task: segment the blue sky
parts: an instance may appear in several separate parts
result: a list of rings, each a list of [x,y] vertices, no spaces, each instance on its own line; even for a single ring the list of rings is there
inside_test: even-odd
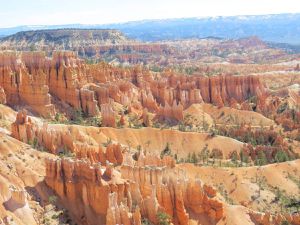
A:
[[[0,0],[0,27],[10,27],[20,25],[35,25],[66,24],[78,23],[87,24],[99,24],[121,22],[148,19],[159,19],[172,18],[193,17],[216,16],[243,15],[273,14],[278,13],[293,13],[300,12],[299,0],[104,0],[25,0]]]

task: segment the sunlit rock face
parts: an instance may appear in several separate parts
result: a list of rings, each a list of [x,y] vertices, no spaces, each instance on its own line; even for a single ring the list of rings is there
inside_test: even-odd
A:
[[[33,53],[0,52],[0,85],[3,89],[6,95],[6,100],[7,104],[15,106],[16,105],[29,105],[36,112],[44,116],[49,116],[54,115],[54,107],[51,103],[51,98],[49,92],[49,87],[47,81],[47,75],[45,72],[48,63],[45,57],[44,53],[39,52]]]
[[[123,156],[124,160],[119,168],[115,168],[108,162],[105,164],[97,162],[91,163],[87,158],[77,159],[46,160],[46,183],[50,187],[58,194],[63,201],[64,206],[68,209],[77,220],[84,224],[141,224],[141,217],[146,218],[154,224],[158,224],[158,213],[161,212],[167,213],[175,224],[189,224],[189,215],[188,211],[192,210],[194,213],[205,214],[210,221],[218,222],[223,216],[223,204],[215,198],[216,192],[212,187],[202,184],[200,180],[192,180],[186,179],[183,171],[174,169],[175,163],[173,158],[167,156],[162,159],[154,155],[145,155],[141,153],[137,161],[133,161],[127,153]],[[106,150],[108,156],[112,150]],[[110,158],[106,156],[101,156],[105,159]],[[99,157],[99,161],[103,161],[103,158]]]
[[[72,51],[53,52],[52,57],[48,59],[43,52],[10,52],[6,51],[0,53],[0,91],[1,101],[13,106],[26,105],[33,111],[45,117],[53,117],[56,112],[55,108],[59,102],[63,102],[60,106],[67,104],[75,110],[81,110],[86,116],[102,116],[104,126],[116,127],[116,117],[118,113],[114,108],[115,103],[120,104],[125,107],[131,107],[140,108],[142,114],[143,108],[163,119],[179,121],[183,121],[183,110],[192,104],[205,102],[221,106],[242,103],[253,95],[262,98],[267,92],[257,76],[237,76],[223,75],[210,77],[177,75],[171,72],[155,75],[149,71],[137,66],[130,68],[119,68],[103,63],[88,65]]]

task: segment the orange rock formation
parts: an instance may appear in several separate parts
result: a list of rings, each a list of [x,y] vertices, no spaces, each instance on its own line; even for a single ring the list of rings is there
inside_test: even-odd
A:
[[[29,105],[33,110],[44,116],[53,116],[55,112],[54,106],[58,100],[68,104],[76,109],[80,109],[88,116],[98,116],[101,110],[104,126],[116,126],[115,118],[116,114],[112,106],[115,101],[124,106],[138,105],[163,118],[179,121],[183,119],[183,110],[192,104],[202,102],[211,103],[221,106],[241,103],[253,96],[264,96],[266,92],[264,87],[260,82],[258,76],[234,76],[226,75],[209,77],[176,75],[169,71],[155,76],[150,71],[137,67],[127,69],[117,68],[104,63],[93,65],[88,65],[78,58],[74,52],[54,52],[51,59],[47,58],[43,52],[25,52],[21,53],[11,52],[0,52],[0,85],[5,92],[7,103],[13,105]],[[2,97],[4,92],[0,91]]]
[[[48,160],[46,164],[46,172],[47,174],[45,180],[48,186],[54,189],[55,191],[62,200],[65,207],[69,209],[74,218],[81,224],[112,224],[117,221],[117,224],[134,224],[133,221],[138,220],[140,216],[137,208],[131,214],[129,210],[132,209],[132,203],[130,194],[128,190],[129,186],[128,182],[120,178],[120,174],[109,165],[106,167],[101,166],[98,164],[92,164],[87,161],[66,159],[57,161],[53,160]],[[107,218],[106,214],[113,215],[109,218]],[[114,192],[117,196],[110,194]]]
[[[13,52],[0,52],[0,85],[3,88],[6,95],[6,100],[8,104],[13,105],[27,105],[31,106],[34,111],[44,116],[54,115],[54,107],[51,103],[49,92],[49,88],[47,85],[47,74],[43,71],[45,71],[47,67],[45,59],[45,54],[41,53],[23,53],[21,54]]]
[[[46,164],[47,173],[46,180],[47,185],[53,189],[60,197],[63,201],[65,207],[69,209],[72,215],[82,224],[141,224],[141,216],[148,219],[155,224],[159,223],[157,217],[158,212],[164,212],[170,215],[175,224],[188,224],[189,220],[189,209],[198,214],[206,214],[212,221],[217,222],[223,217],[223,204],[214,198],[216,193],[212,187],[203,186],[199,180],[194,181],[186,179],[182,171],[173,169],[174,163],[171,159],[167,158],[162,161],[151,156],[141,156],[137,162],[131,161],[131,165],[123,164],[120,169],[120,173],[109,164],[102,166],[97,163],[91,164],[89,161],[65,159],[61,160],[48,160]],[[126,163],[130,162],[126,159]]]

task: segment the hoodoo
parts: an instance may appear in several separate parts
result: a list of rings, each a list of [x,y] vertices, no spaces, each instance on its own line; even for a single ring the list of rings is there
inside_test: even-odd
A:
[[[22,10],[8,1],[0,6],[0,102],[0,225],[230,225],[300,225],[300,85],[299,50],[296,45],[300,16],[296,14],[180,19],[134,22],[105,25],[88,25],[80,24],[66,25],[44,25],[42,30],[37,30],[39,26],[22,26],[1,29],[3,25],[14,23],[21,17],[23,23],[32,18],[49,19],[46,12],[53,9],[48,4],[56,5],[55,0],[43,0],[42,4],[29,0],[18,3]],[[74,0],[71,7],[64,1],[59,1],[59,10],[54,17],[61,22],[60,14],[70,21],[78,14],[78,21],[96,20],[89,13],[105,16],[116,12],[93,13],[100,9],[110,8],[110,1],[104,4],[87,0],[84,4]],[[159,4],[141,9],[142,1],[134,5],[128,1],[118,1],[120,19],[129,7],[132,14],[155,8],[157,13],[167,11],[161,9]],[[172,12],[181,13],[193,8],[186,0],[164,4]],[[3,11],[8,8],[16,8],[17,16]],[[34,10],[42,5],[37,15]],[[219,0],[218,5],[226,4]],[[155,3],[148,1],[147,6]],[[200,6],[205,10],[205,3]]]

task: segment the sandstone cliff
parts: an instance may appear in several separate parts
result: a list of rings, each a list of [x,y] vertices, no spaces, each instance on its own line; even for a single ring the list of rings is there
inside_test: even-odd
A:
[[[164,212],[170,215],[175,224],[188,224],[189,220],[189,209],[198,214],[204,214],[214,222],[219,221],[223,216],[223,205],[215,197],[216,193],[213,188],[201,184],[199,180],[194,181],[185,179],[182,171],[171,169],[174,165],[166,159],[163,163],[158,161],[155,163],[153,159],[148,159],[144,156],[132,165],[122,165],[119,172],[115,169],[110,164],[102,165],[98,163],[93,164],[88,161],[67,159],[57,160],[47,160],[46,165],[47,170],[46,181],[47,185],[53,189],[63,201],[64,205],[81,224],[141,224],[141,217],[146,218],[158,225],[157,212]],[[153,166],[158,164],[167,166]],[[150,165],[146,165],[148,161]]]
[[[111,224],[115,221],[120,224],[133,224],[133,217],[139,218],[138,210],[136,213],[130,213],[130,209],[132,209],[132,203],[129,191],[129,185],[127,181],[120,178],[120,174],[109,165],[105,167],[98,164],[92,164],[88,161],[65,159],[57,161],[49,160],[46,163],[46,168],[47,174],[45,179],[48,186],[54,189],[57,194],[63,201],[64,206],[68,209],[80,224],[107,224],[106,214],[110,215],[113,214],[111,220],[108,218],[108,224]],[[121,211],[122,217],[113,215],[118,214],[113,211]],[[116,196],[110,194],[115,192]]]
[[[40,114],[44,116],[54,115],[54,107],[51,103],[49,92],[49,88],[47,85],[47,76],[43,70],[46,69],[45,64],[45,55],[42,53],[33,53],[35,54],[27,53],[22,55],[22,60],[20,54],[13,52],[0,52],[0,85],[3,89],[6,95],[6,100],[9,105],[27,105],[31,107],[35,111]]]
[[[47,58],[43,52],[25,52],[21,53],[11,52],[0,52],[0,85],[3,89],[1,96],[6,95],[6,103],[12,105],[28,105],[36,112],[44,116],[54,116],[55,112],[54,106],[61,102],[74,108],[74,111],[81,110],[87,116],[95,116],[102,115],[104,126],[116,126],[116,117],[119,112],[115,112],[112,106],[117,103],[125,107],[145,108],[150,112],[156,114],[159,118],[179,121],[183,120],[183,110],[192,104],[205,102],[220,106],[229,105],[234,106],[254,96],[262,99],[267,92],[257,76],[234,76],[226,75],[209,77],[177,75],[170,71],[156,75],[145,69],[137,66],[128,69],[114,67],[104,63],[89,65],[80,60],[74,52],[63,51],[65,52],[53,52],[52,58]],[[70,114],[69,108],[65,108],[65,113]],[[61,103],[59,110],[64,110]]]

